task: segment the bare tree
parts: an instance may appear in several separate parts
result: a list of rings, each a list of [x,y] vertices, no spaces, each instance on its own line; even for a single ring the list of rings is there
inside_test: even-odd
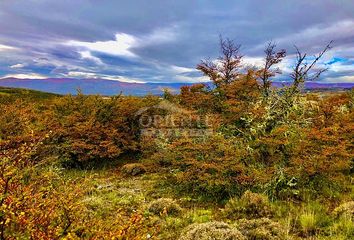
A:
[[[229,84],[233,81],[237,79],[240,74],[241,62],[242,57],[243,57],[240,53],[240,49],[241,45],[235,44],[232,40],[228,39],[223,39],[220,35],[220,56],[218,57],[216,62],[209,59],[200,61],[202,62],[197,65],[197,69],[201,71],[212,80],[216,87],[220,87],[222,85]]]
[[[276,51],[276,45],[274,42],[270,41],[264,51],[265,53],[265,60],[264,67],[259,71],[260,77],[258,77],[262,80],[263,88],[263,93],[265,98],[268,98],[271,84],[270,78],[276,75],[277,74],[281,74],[281,71],[279,67],[273,67],[282,61],[285,58],[286,54],[286,50],[282,49],[280,51]]]
[[[326,46],[319,54],[314,56],[314,60],[310,63],[306,61],[307,55],[306,53],[302,54],[299,49],[295,46],[297,58],[296,59],[296,63],[291,74],[291,78],[293,79],[292,87],[291,85],[292,92],[297,92],[299,88],[300,85],[307,81],[312,81],[320,77],[321,74],[327,70],[327,68],[322,68],[315,71],[312,71],[316,64],[322,57],[324,54],[332,48],[333,41],[330,41]]]

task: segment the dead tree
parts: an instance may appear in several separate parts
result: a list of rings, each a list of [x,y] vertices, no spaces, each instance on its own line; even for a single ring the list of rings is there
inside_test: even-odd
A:
[[[273,67],[278,64],[285,58],[286,54],[286,50],[283,49],[279,51],[276,51],[276,44],[272,42],[269,42],[265,50],[264,49],[265,55],[264,67],[259,71],[259,78],[262,80],[263,94],[265,98],[268,98],[271,85],[271,83],[270,78],[275,76],[277,74],[281,74],[281,71],[279,67]]]
[[[314,56],[314,60],[311,62],[307,62],[307,54],[305,53],[301,53],[299,49],[295,46],[296,52],[296,63],[291,74],[291,79],[292,77],[293,82],[291,86],[291,91],[293,94],[299,91],[299,87],[307,81],[312,81],[319,78],[321,74],[327,70],[327,68],[325,68],[317,69],[316,71],[312,71],[316,64],[322,57],[324,54],[332,48],[333,41],[330,41],[326,46],[319,54]]]
[[[237,79],[240,74],[241,62],[242,57],[243,57],[240,53],[240,49],[241,45],[235,44],[232,40],[228,39],[223,39],[220,35],[220,55],[217,59],[217,61],[213,61],[209,59],[200,61],[202,62],[197,65],[197,69],[201,71],[205,75],[209,77],[217,88],[223,85],[226,85]]]

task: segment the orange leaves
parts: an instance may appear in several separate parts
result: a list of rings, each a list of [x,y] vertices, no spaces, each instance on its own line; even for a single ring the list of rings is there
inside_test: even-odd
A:
[[[54,103],[51,107],[52,115],[52,119],[47,123],[54,133],[53,144],[56,148],[59,146],[63,157],[66,157],[69,162],[78,163],[88,163],[94,161],[100,162],[102,159],[109,160],[117,157],[124,152],[137,150],[137,137],[139,129],[134,126],[134,114],[143,104],[142,99],[129,97],[123,98],[118,97],[106,99],[96,96],[86,96],[80,95],[76,97],[69,96],[62,98]]]
[[[317,101],[318,109],[317,114],[315,117],[315,123],[320,127],[328,127],[335,124],[344,124],[351,120],[345,117],[351,113],[346,114],[350,109],[351,98],[348,92],[343,94],[332,94],[328,96],[324,96],[324,99]]]
[[[216,200],[220,200],[224,198],[229,194],[236,191],[243,185],[246,185],[253,180],[248,176],[246,166],[240,159],[245,154],[243,149],[231,140],[227,140],[221,135],[216,134],[203,139],[199,138],[185,138],[177,139],[167,146],[163,152],[158,152],[149,159],[156,164],[155,170],[159,170],[162,167],[167,167],[164,163],[169,162],[167,166],[172,172],[176,172],[168,181],[172,182],[176,189],[184,192],[189,192],[193,194]],[[160,162],[164,166],[159,166]]]
[[[209,92],[206,85],[204,84],[193,84],[195,85],[181,87],[181,91],[180,95],[181,103],[183,106],[201,111],[205,111],[212,110],[213,108],[213,97]]]

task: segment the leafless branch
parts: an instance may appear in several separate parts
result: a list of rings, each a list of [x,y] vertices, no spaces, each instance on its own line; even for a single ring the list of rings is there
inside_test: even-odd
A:
[[[295,46],[297,58],[296,56],[296,63],[291,74],[291,79],[292,77],[293,81],[292,87],[294,91],[298,90],[299,85],[307,81],[312,81],[320,77],[321,74],[327,70],[326,67],[324,70],[323,68],[316,71],[312,74],[310,75],[311,70],[315,67],[316,63],[322,58],[324,54],[332,48],[333,41],[330,41],[322,51],[318,54],[314,56],[314,60],[310,63],[307,63],[306,60],[307,55],[306,53],[302,54],[299,49]]]
[[[241,45],[235,44],[232,40],[228,39],[223,39],[220,35],[220,55],[215,62],[209,59],[200,61],[202,62],[197,65],[197,69],[201,71],[212,80],[217,87],[223,84],[228,84],[237,79],[240,73],[239,72],[241,65],[241,60],[243,56],[240,53]]]
[[[281,73],[281,69],[277,67],[275,69],[274,66],[281,62],[285,57],[286,55],[286,50],[282,49],[280,51],[276,51],[276,45],[274,42],[270,41],[264,51],[265,53],[265,63],[263,69],[260,70],[260,79],[262,79],[264,96],[268,98],[270,86],[271,85],[270,78],[276,75]]]

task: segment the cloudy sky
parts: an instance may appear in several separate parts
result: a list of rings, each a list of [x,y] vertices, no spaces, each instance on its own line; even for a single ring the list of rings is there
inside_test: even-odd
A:
[[[348,0],[235,0],[74,0],[0,0],[0,77],[37,78],[57,77],[80,78],[103,78],[115,80],[146,82],[197,82],[206,80],[194,67],[205,57],[215,58],[218,53],[218,34],[233,39],[242,46],[242,51],[245,56],[245,64],[261,64],[264,45],[271,39],[280,47],[288,50],[288,56],[282,64],[284,79],[288,76],[293,61],[294,45],[298,46],[303,52],[314,54],[323,48],[330,40],[334,40],[334,48],[321,60],[320,67],[329,67],[329,71],[322,76],[321,81],[328,82],[354,82],[354,0]]]

